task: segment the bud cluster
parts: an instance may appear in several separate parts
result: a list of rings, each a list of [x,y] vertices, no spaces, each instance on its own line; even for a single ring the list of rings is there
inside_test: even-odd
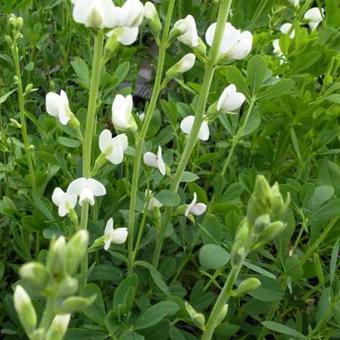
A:
[[[52,242],[47,256],[45,265],[39,262],[31,262],[24,265],[20,268],[20,275],[22,279],[23,286],[17,284],[14,294],[14,305],[22,325],[29,337],[36,339],[62,339],[67,329],[71,313],[83,309],[93,302],[93,298],[86,298],[73,295],[78,291],[78,280],[73,277],[77,272],[82,258],[86,255],[88,244],[88,232],[83,229],[74,235],[67,243],[63,235]],[[54,319],[48,320],[50,322],[41,322],[40,327],[37,327],[37,314],[28,293],[23,287],[24,286],[37,295],[41,295],[47,298],[55,301],[52,312],[51,310],[46,314],[51,314]],[[47,303],[46,308],[50,308]]]

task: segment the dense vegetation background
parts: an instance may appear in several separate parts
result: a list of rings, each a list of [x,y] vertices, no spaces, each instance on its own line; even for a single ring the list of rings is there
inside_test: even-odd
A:
[[[215,102],[225,86],[232,82],[246,95],[255,89],[250,69],[261,67],[263,76],[256,85],[258,100],[226,173],[223,169],[235,133],[244,114],[220,116],[210,127],[211,135],[209,143],[200,142],[188,167],[188,179],[179,192],[184,202],[188,202],[185,192],[197,193],[201,202],[208,204],[208,212],[197,223],[191,223],[182,216],[176,218],[165,244],[158,274],[142,266],[136,269],[140,279],[135,308],[143,312],[153,301],[161,301],[167,292],[175,299],[185,299],[200,312],[208,313],[229,270],[228,264],[218,262],[231,248],[236,230],[245,211],[257,174],[264,174],[271,183],[279,182],[283,193],[291,193],[291,204],[285,216],[287,228],[273,243],[249,257],[241,277],[255,276],[262,282],[261,287],[242,298],[234,298],[230,304],[227,320],[216,331],[217,338],[300,338],[302,334],[309,334],[309,339],[340,338],[340,287],[338,266],[340,199],[340,129],[339,125],[340,105],[340,9],[338,0],[315,1],[310,5],[325,7],[325,17],[319,28],[311,32],[301,13],[287,1],[239,0],[233,3],[231,21],[237,27],[251,31],[254,36],[254,49],[247,59],[218,67],[209,98],[209,104]],[[67,221],[59,217],[50,199],[55,186],[65,187],[81,174],[80,142],[75,138],[73,130],[62,126],[45,112],[45,96],[47,92],[66,89],[72,101],[72,109],[81,122],[85,121],[90,74],[92,38],[87,29],[72,20],[71,2],[48,0],[5,1],[0,3],[0,290],[0,325],[4,339],[24,338],[12,301],[13,285],[18,279],[18,266],[29,261],[43,259],[52,236],[71,233]],[[115,94],[133,92],[137,112],[143,112],[153,84],[157,47],[146,25],[141,31],[139,42],[128,48],[121,48],[107,66],[103,75],[99,123],[101,128],[111,128],[111,105]],[[170,84],[162,94],[147,137],[151,145],[161,145],[168,165],[175,167],[185,139],[179,128],[180,119],[192,113],[202,80],[203,68],[198,62],[194,69]],[[108,253],[101,250],[91,253],[91,273],[88,281],[101,287],[104,302],[96,302],[93,310],[78,314],[72,321],[68,339],[104,339],[110,331],[109,321],[103,321],[110,308],[115,289],[125,277],[124,247],[116,246]],[[107,165],[103,171],[109,196],[92,211],[89,228],[92,241],[102,235],[106,220],[113,216],[118,225],[126,225],[129,203],[130,178],[133,161],[133,151],[130,147],[125,164],[118,167]],[[32,194],[18,121],[19,117],[13,60],[4,36],[10,32],[8,17],[13,12],[24,18],[20,51],[24,85],[33,84],[33,90],[26,98],[28,129],[34,156],[34,168],[42,201]],[[187,317],[184,312],[170,320],[164,320],[152,327],[139,331],[147,339],[195,339],[199,337],[197,329],[185,321]],[[190,14],[195,17],[201,38],[210,23],[216,20],[218,1],[177,0],[173,21]],[[160,174],[145,170],[142,176],[138,209],[142,212],[145,186],[162,187]],[[143,241],[139,259],[149,261],[155,235],[150,218]],[[176,42],[167,53],[166,64],[169,68],[188,49]],[[295,38],[291,39],[278,30],[285,21],[295,23]],[[283,62],[273,51],[272,41],[279,38],[285,57]],[[168,1],[160,1],[160,14],[164,17]],[[188,262],[178,277],[176,273],[183,258]],[[192,248],[192,241],[199,229],[199,237]],[[201,248],[214,243],[217,248]]]

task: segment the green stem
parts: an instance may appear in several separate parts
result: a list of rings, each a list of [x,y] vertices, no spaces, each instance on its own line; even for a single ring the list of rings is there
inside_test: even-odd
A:
[[[242,261],[239,265],[232,267],[231,271],[228,276],[227,280],[218,297],[215,303],[207,323],[201,339],[204,340],[210,340],[212,337],[216,326],[217,326],[216,322],[218,321],[222,311],[224,307],[228,301],[231,295],[232,289],[238,276],[243,264]]]
[[[175,0],[170,0],[168,7],[166,20],[161,43],[160,42],[158,61],[154,86],[152,95],[145,117],[140,136],[136,138],[135,147],[135,156],[133,170],[131,192],[130,198],[129,217],[128,230],[129,228],[128,253],[128,275],[133,274],[134,260],[134,234],[135,232],[136,208],[137,197],[139,182],[141,162],[145,140],[150,123],[161,91],[161,86],[164,68],[165,57],[167,48],[172,16],[174,8]]]
[[[93,58],[91,79],[86,123],[83,147],[83,177],[87,178],[91,177],[92,149],[92,145],[96,121],[96,113],[99,87],[101,70],[104,38],[104,34],[102,30],[99,30],[95,36],[94,47],[94,54]],[[86,203],[82,206],[81,213],[80,229],[87,229],[88,222],[89,208],[88,204]],[[87,282],[87,278],[86,274],[88,265],[88,257],[86,254],[81,264],[82,283],[81,287],[85,286]]]
[[[33,194],[37,194],[38,192],[34,169],[33,162],[29,147],[30,147],[28,136],[27,127],[25,108],[25,101],[23,88],[21,75],[20,64],[19,53],[17,45],[17,38],[15,35],[12,47],[12,55],[14,60],[16,77],[18,92],[19,110],[20,116],[21,130],[25,151],[28,166],[29,170],[31,183],[33,191]]]
[[[55,315],[55,306],[56,300],[54,296],[50,296],[52,297],[48,297],[46,303],[42,318],[40,324],[39,328],[43,328],[46,330],[48,329]]]
[[[224,176],[230,164],[230,162],[234,154],[236,147],[243,136],[244,131],[247,125],[256,100],[255,97],[252,97],[251,101],[244,120],[242,124],[238,130],[235,136],[233,137],[232,144],[227,157],[224,163],[222,170],[221,175]]]
[[[198,139],[198,135],[203,121],[210,89],[219,55],[219,52],[222,40],[232,1],[233,0],[223,0],[220,5],[215,36],[213,44],[209,54],[205,68],[204,76],[196,110],[195,120],[184,150],[171,185],[171,190],[177,192],[180,182],[191,155]],[[166,208],[162,224],[157,237],[153,260],[153,263],[157,268],[167,228],[170,221],[172,209],[170,208]]]

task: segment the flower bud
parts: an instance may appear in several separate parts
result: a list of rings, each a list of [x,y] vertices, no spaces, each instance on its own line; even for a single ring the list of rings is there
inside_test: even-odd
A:
[[[31,334],[30,339],[33,340],[46,340],[46,338],[45,329],[41,328],[40,328],[38,329],[37,329]]]
[[[241,282],[237,289],[232,292],[233,297],[237,297],[245,294],[258,288],[261,284],[261,282],[256,278],[249,278]]]
[[[67,271],[70,275],[74,275],[77,271],[80,263],[82,259],[85,255],[87,251],[88,242],[89,238],[88,232],[85,230],[80,230],[71,238],[66,247],[66,267]]]
[[[205,61],[205,59],[207,56],[207,48],[205,44],[201,38],[198,38],[198,45],[195,47],[193,49],[194,52],[201,61]]]
[[[186,310],[189,315],[191,319],[199,328],[204,329],[205,323],[205,316],[202,314],[197,312],[189,303],[185,301],[185,306]]]
[[[16,29],[17,22],[16,19],[17,19],[15,15],[13,14],[12,13],[9,17],[9,20],[8,21],[12,28]]]
[[[96,298],[96,296],[92,296],[88,298],[76,296],[72,296],[74,297],[70,297],[63,301],[62,305],[60,310],[61,314],[66,314],[81,311],[93,303]]]
[[[244,260],[246,255],[244,247],[236,248],[236,246],[234,250],[233,248],[233,251],[231,255],[231,262],[233,267],[239,266]]]
[[[220,314],[216,319],[216,326],[218,326],[221,322],[222,324],[222,322],[226,316],[228,312],[228,306],[229,308],[228,304],[225,304],[220,313]]]
[[[259,234],[263,232],[265,228],[269,225],[270,221],[270,216],[267,214],[259,216],[255,221],[254,226],[254,232],[255,234]]]
[[[71,314],[59,314],[54,317],[54,318],[48,331],[46,335],[46,340],[62,340],[67,331],[71,316]]]
[[[72,295],[76,293],[79,287],[79,285],[78,280],[69,276],[66,276],[61,282],[58,286],[58,291],[57,289],[56,295],[59,297],[63,297]]]
[[[45,288],[48,283],[49,279],[49,274],[45,267],[40,263],[38,262],[33,262],[25,264],[21,267],[19,272],[21,277],[35,287],[39,289],[41,289]]]
[[[154,35],[154,36],[158,37],[160,32],[162,28],[162,26],[159,15],[154,5],[154,4],[149,1],[145,3],[144,8],[144,16],[147,20],[151,30]]]
[[[21,285],[17,285],[14,292],[14,306],[19,318],[22,325],[28,335],[33,332],[37,324],[37,316],[34,308],[30,298],[26,291],[25,291]]]
[[[181,60],[174,65],[166,72],[166,76],[168,80],[172,79],[179,75],[188,71],[194,66],[196,60],[196,56],[194,54],[190,53],[184,56]]]
[[[10,122],[12,126],[16,128],[21,129],[22,126],[21,125],[16,119],[12,118],[10,118]]]
[[[12,38],[8,35],[5,35],[5,42],[9,45],[11,45],[13,42]]]
[[[22,17],[17,17],[16,22],[16,26],[19,31],[23,26],[24,22],[24,21]]]
[[[62,236],[52,243],[47,257],[47,268],[52,276],[60,276],[64,275],[65,271],[66,246],[66,242],[64,237]]]
[[[286,226],[287,225],[280,221],[278,221],[271,223],[259,236],[259,240],[253,244],[252,249],[253,250],[258,248],[267,243],[273,239],[277,236],[285,229]]]
[[[246,243],[248,239],[249,235],[249,225],[247,220],[245,219],[244,219],[236,234],[234,242],[234,244],[238,244],[240,246],[244,246]]]

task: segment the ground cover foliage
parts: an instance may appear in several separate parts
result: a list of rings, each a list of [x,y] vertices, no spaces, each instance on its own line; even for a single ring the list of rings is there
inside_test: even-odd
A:
[[[157,0],[141,14],[138,0],[133,0],[124,23],[106,25],[104,11],[93,11],[83,20],[74,16],[78,3],[87,1],[89,10],[94,1],[8,0],[0,3],[0,315],[1,339],[173,339],[340,339],[339,223],[340,209],[339,115],[340,111],[340,3],[336,0],[315,1],[261,0]],[[222,38],[226,20],[246,35],[238,52],[235,47],[223,54],[219,48],[231,40]],[[174,24],[192,15],[198,33],[196,37],[192,24]],[[216,33],[209,40],[208,27],[217,21]],[[140,29],[132,43],[126,31]],[[61,89],[67,93],[69,105],[59,96]],[[123,6],[124,1],[114,0],[115,6]],[[105,35],[116,25],[111,38]]]

